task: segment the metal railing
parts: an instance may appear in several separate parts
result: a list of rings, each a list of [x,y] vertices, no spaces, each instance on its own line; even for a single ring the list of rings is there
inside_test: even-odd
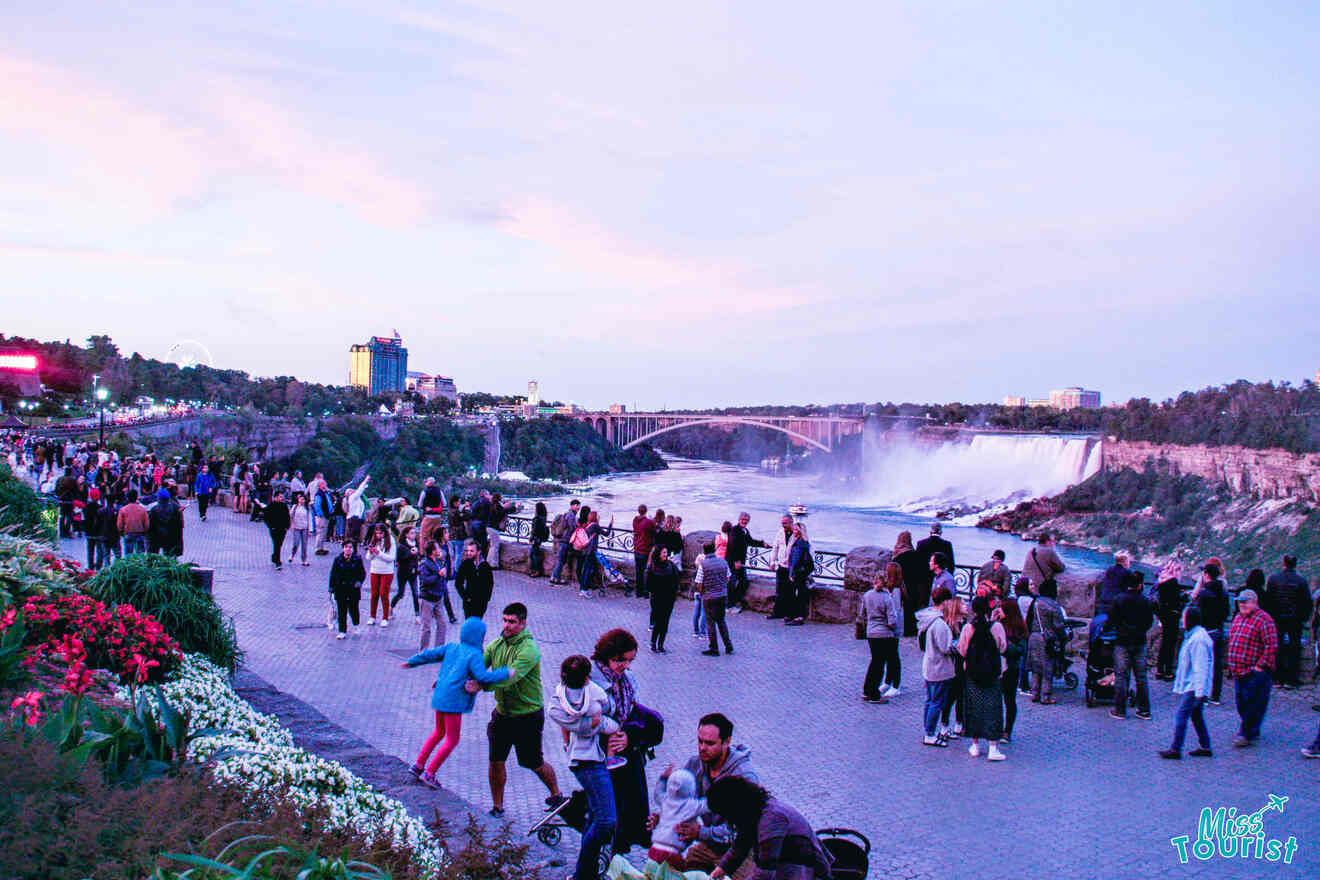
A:
[[[819,582],[838,585],[842,585],[844,577],[844,563],[847,553],[825,550],[812,550],[815,567],[812,578]],[[602,526],[602,534],[598,542],[598,549],[609,556],[633,560],[633,534],[631,528]],[[506,519],[500,534],[519,543],[529,543],[531,531],[531,517],[514,515]],[[770,548],[750,547],[748,551],[746,565],[747,571],[773,575],[774,571],[770,564]]]

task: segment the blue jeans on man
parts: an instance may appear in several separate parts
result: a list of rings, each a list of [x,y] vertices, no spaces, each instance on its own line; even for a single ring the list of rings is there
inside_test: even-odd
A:
[[[1136,682],[1136,705],[1138,713],[1150,715],[1150,707],[1146,661],[1146,648],[1144,644],[1135,647],[1116,644],[1114,648],[1115,675],[1114,684],[1114,712],[1120,716],[1125,715],[1127,706],[1129,670]]]
[[[597,880],[600,873],[599,859],[602,851],[609,852],[616,827],[617,811],[612,780],[604,762],[594,761],[583,761],[572,764],[570,769],[582,787],[587,801],[587,825],[583,833],[573,880]]]
[[[926,699],[923,716],[925,736],[934,736],[939,725],[941,713],[946,702],[948,694],[950,681],[926,681]]]
[[[145,535],[127,535],[123,537],[124,547],[124,554],[147,553],[147,541]]]
[[[1259,738],[1263,721],[1268,707],[1272,684],[1270,672],[1253,669],[1245,674],[1236,678],[1236,707],[1241,720],[1240,736],[1251,742]]]
[[[1174,739],[1170,749],[1181,752],[1184,743],[1189,718],[1195,728],[1200,748],[1209,750],[1211,746],[1210,736],[1204,719],[1203,710],[1206,698],[1196,696],[1195,692],[1187,692],[1182,694],[1175,716]]]
[[[551,577],[552,581],[561,581],[564,569],[571,559],[572,550],[570,542],[566,540],[556,541],[557,551],[557,557],[556,564]]]

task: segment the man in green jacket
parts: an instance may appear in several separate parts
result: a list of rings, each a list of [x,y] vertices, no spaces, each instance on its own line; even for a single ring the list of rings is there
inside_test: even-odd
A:
[[[503,608],[501,636],[488,644],[483,652],[487,667],[509,667],[511,678],[485,690],[494,690],[495,704],[487,730],[489,745],[489,778],[493,804],[490,815],[498,818],[504,815],[503,799],[507,776],[505,764],[510,751],[515,750],[518,765],[533,771],[547,787],[549,794],[545,802],[551,811],[565,800],[560,790],[554,768],[543,758],[542,737],[544,725],[543,694],[540,666],[540,651],[527,627],[527,607],[517,601]],[[467,690],[473,693],[484,687],[474,680],[468,680]]]

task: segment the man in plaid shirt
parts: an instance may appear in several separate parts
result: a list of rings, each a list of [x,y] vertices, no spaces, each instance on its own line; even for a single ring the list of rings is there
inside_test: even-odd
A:
[[[1237,708],[1241,721],[1241,728],[1233,743],[1235,747],[1251,746],[1258,738],[1270,697],[1272,671],[1275,665],[1278,637],[1274,622],[1266,612],[1259,608],[1257,594],[1248,588],[1238,595],[1238,612],[1231,624],[1226,663],[1229,675],[1235,679]]]

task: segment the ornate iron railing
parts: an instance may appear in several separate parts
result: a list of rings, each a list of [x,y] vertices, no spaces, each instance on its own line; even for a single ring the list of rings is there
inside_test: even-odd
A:
[[[812,576],[815,581],[841,585],[844,578],[844,561],[847,553],[825,550],[812,550],[816,569]],[[610,556],[621,557],[631,561],[633,554],[633,533],[629,527],[603,527],[603,533],[598,543],[598,549]],[[531,517],[514,515],[507,518],[501,533],[509,539],[521,543],[529,543],[531,531]],[[750,571],[774,575],[774,570],[770,564],[770,549],[753,547],[748,550],[746,567]]]

